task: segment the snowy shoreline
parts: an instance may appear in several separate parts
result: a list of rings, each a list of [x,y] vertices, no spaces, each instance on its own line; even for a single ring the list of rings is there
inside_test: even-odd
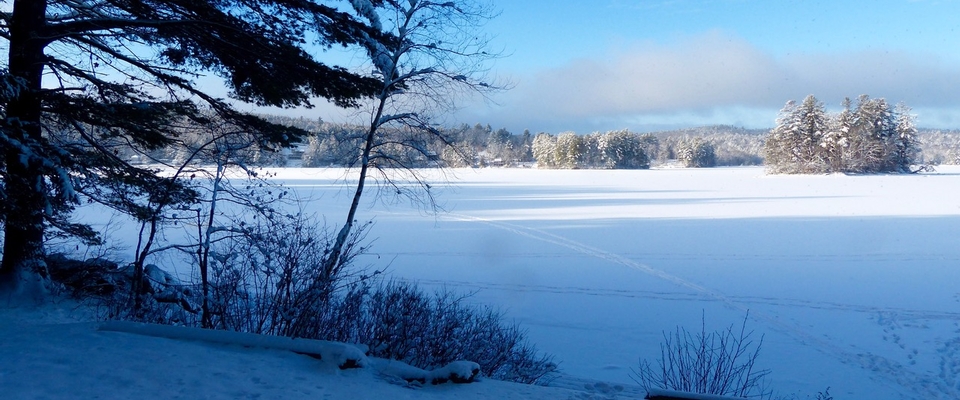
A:
[[[960,258],[960,167],[944,166],[934,173],[910,175],[832,175],[798,176],[767,175],[758,167],[698,169],[605,170],[466,169],[449,171],[450,185],[436,185],[438,198],[447,211],[434,215],[405,203],[370,200],[361,208],[359,218],[376,220],[370,237],[377,238],[371,254],[357,260],[362,264],[380,265],[389,259],[389,272],[395,277],[472,293],[472,300],[501,308],[528,330],[530,339],[543,350],[555,355],[564,374],[624,386],[633,384],[630,371],[641,357],[653,360],[658,355],[662,331],[698,326],[703,315],[709,329],[720,329],[750,313],[750,328],[766,337],[759,363],[772,370],[770,386],[783,394],[805,398],[829,386],[835,398],[954,398],[958,382],[950,368],[960,364],[957,292],[950,283],[960,280],[956,266]],[[329,224],[341,218],[349,190],[343,188],[344,170],[281,169],[274,178],[309,200],[310,210],[325,214]],[[95,213],[84,217],[101,224],[106,218]]]

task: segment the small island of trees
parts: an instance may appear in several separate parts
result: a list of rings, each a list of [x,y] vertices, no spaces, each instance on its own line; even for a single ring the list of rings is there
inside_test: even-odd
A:
[[[832,115],[827,113],[822,102],[811,95],[798,104],[790,100],[780,112],[776,126],[767,137],[764,149],[765,164],[770,172],[787,174],[820,173],[901,173],[916,172],[910,169],[921,161],[921,149],[915,119],[909,107],[902,103],[892,108],[883,98],[873,99],[866,95],[859,96],[856,106],[852,107],[850,99],[844,99],[841,112]]]

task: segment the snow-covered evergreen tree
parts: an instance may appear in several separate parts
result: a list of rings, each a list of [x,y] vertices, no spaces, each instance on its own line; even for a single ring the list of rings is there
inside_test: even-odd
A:
[[[579,168],[581,164],[581,160],[583,156],[583,142],[580,136],[573,132],[563,132],[557,136],[555,152],[556,156],[556,164],[558,168],[572,169]]]
[[[843,108],[835,117],[828,116],[822,104],[810,95],[800,105],[790,102],[781,110],[776,126],[768,136],[764,151],[768,168],[772,173],[813,173],[836,172],[856,173],[907,172],[911,164],[915,163],[919,153],[915,124],[907,106],[902,106],[895,112],[883,98],[872,99],[866,95],[860,95],[855,109],[851,111],[849,99],[844,100]]]
[[[821,143],[828,129],[826,112],[823,104],[812,95],[808,95],[797,109],[797,119],[800,125],[796,132],[798,136],[794,138],[799,141],[797,145],[800,171],[806,173],[820,173],[825,172],[827,164]]]
[[[827,131],[827,117],[823,104],[812,95],[808,95],[800,105],[791,101],[787,103],[781,111],[775,128],[768,139],[766,153],[768,164],[775,172],[786,173],[816,173],[825,171],[824,155],[821,141]]]
[[[895,117],[895,131],[894,144],[895,152],[893,155],[895,164],[898,172],[911,172],[911,166],[919,162],[919,158],[921,154],[920,143],[918,137],[918,130],[916,126],[916,116],[911,113],[913,109],[901,102],[897,104],[894,111]]]
[[[547,133],[540,132],[534,138],[531,147],[532,154],[539,168],[553,168],[557,167],[556,146],[556,137]]]
[[[509,164],[518,161],[518,150],[515,144],[513,135],[505,129],[501,128],[491,133],[488,138],[486,148],[486,152],[492,161],[500,160],[501,164]]]
[[[604,168],[622,169],[649,168],[649,160],[648,156],[644,150],[644,142],[640,135],[624,130],[617,130],[608,132],[598,136],[598,149],[603,157],[603,164]]]
[[[872,99],[866,95],[861,95],[858,99],[858,103],[854,113],[854,134],[859,136],[853,157],[849,161],[851,167],[849,172],[864,172],[871,173],[896,171],[891,155],[894,149],[893,140],[895,136],[895,124],[892,111],[884,98]]]
[[[712,144],[701,137],[695,137],[682,141],[678,147],[677,152],[677,158],[685,167],[698,168],[714,167],[716,164],[715,150]]]
[[[600,139],[603,134],[599,132],[595,132],[587,135],[579,135],[580,143],[580,153],[577,165],[578,168],[603,168],[604,164],[605,164],[604,157],[600,149]]]
[[[795,101],[789,100],[779,112],[776,122],[777,126],[769,134],[765,143],[764,156],[767,167],[772,173],[797,173],[796,165],[799,161],[798,150],[796,146],[799,128],[801,124],[799,120],[798,108]]]
[[[844,168],[847,151],[854,140],[851,136],[853,121],[853,116],[851,108],[851,101],[848,97],[843,100],[841,111],[835,116],[829,119],[827,132],[823,137],[820,145],[823,149],[823,155],[827,168],[827,172],[843,172]]]

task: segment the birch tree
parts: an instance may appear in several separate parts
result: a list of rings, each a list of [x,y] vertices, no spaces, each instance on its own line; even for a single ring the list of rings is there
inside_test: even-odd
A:
[[[429,183],[411,166],[416,165],[410,157],[434,157],[426,143],[439,142],[446,148],[455,149],[447,135],[434,124],[434,118],[455,108],[458,98],[469,93],[487,94],[504,88],[487,80],[487,64],[498,55],[489,51],[487,38],[480,33],[481,26],[495,15],[490,6],[479,1],[465,0],[441,1],[419,0],[384,0],[378,5],[365,0],[354,0],[353,5],[367,20],[369,25],[381,29],[380,37],[391,37],[386,42],[371,35],[364,43],[373,71],[372,77],[380,83],[373,101],[367,104],[367,131],[358,150],[359,176],[353,198],[342,227],[324,265],[326,272],[338,269],[342,250],[356,221],[356,213],[368,180],[373,172],[396,194],[418,196],[411,190],[423,189],[427,191],[423,196],[433,206]],[[406,178],[420,184],[414,189],[395,180],[393,172],[406,171]]]

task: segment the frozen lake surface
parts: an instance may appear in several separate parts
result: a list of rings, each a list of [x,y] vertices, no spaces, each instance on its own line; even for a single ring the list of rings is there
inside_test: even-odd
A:
[[[703,318],[709,331],[740,323],[749,309],[749,327],[764,338],[759,365],[770,370],[770,386],[782,395],[796,394],[802,399],[828,387],[836,399],[960,399],[960,267],[960,168],[942,167],[935,173],[912,175],[848,176],[768,176],[761,167],[702,169],[663,169],[628,171],[499,169],[453,170],[448,185],[434,186],[444,211],[434,215],[404,202],[386,204],[368,197],[357,218],[376,221],[369,237],[376,239],[371,253],[357,260],[362,265],[385,267],[396,277],[475,294],[472,299],[501,307],[528,330],[530,338],[539,348],[556,356],[565,375],[628,384],[640,357],[655,362],[663,333],[681,326],[697,331]],[[312,200],[307,209],[325,215],[329,224],[341,222],[352,191],[343,186],[343,170],[284,169],[275,178]]]

